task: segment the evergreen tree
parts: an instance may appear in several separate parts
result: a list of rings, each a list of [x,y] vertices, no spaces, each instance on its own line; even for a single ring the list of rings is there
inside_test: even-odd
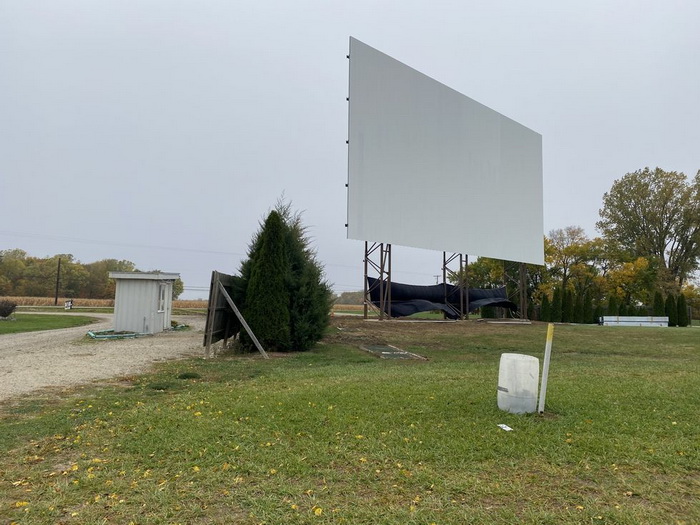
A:
[[[595,323],[599,323],[601,322],[601,318],[603,315],[603,310],[602,306],[599,302],[593,311],[593,322]]]
[[[653,316],[665,316],[665,305],[663,297],[660,291],[657,290],[654,295],[653,304]]]
[[[620,316],[627,316],[629,312],[628,313],[628,308],[627,304],[623,302],[619,307],[618,314]]]
[[[553,293],[553,297],[551,311],[551,322],[562,322],[562,294],[560,288],[555,288]]]
[[[552,318],[551,304],[548,295],[544,293],[541,303],[540,320],[544,322],[551,322]]]
[[[569,314],[570,297],[570,292],[564,288],[561,293],[562,303],[562,311],[561,320],[563,323],[567,323],[571,322],[571,317]],[[573,309],[570,310],[573,311]]]
[[[584,320],[583,299],[580,293],[576,295],[574,302],[573,317],[572,319],[574,323],[583,324]]]
[[[496,318],[496,312],[494,307],[490,306],[484,306],[480,308],[481,319],[482,318],[488,319],[491,318]]]
[[[665,315],[669,317],[668,326],[678,326],[678,316],[677,303],[675,297],[671,294],[669,294],[666,299],[665,308]]]
[[[265,222],[259,236],[259,249],[252,259],[250,267],[250,277],[246,290],[244,317],[263,347],[270,350],[285,351],[291,347],[288,281],[289,277],[288,259],[285,247],[285,226],[278,212],[272,210]],[[244,343],[250,344],[244,331],[241,336]]]
[[[586,324],[591,324],[595,323],[594,313],[591,295],[589,292],[584,295],[583,308],[583,322]]]
[[[615,295],[611,295],[608,300],[607,311],[606,315],[611,316],[619,316],[619,305],[617,297]]]
[[[248,317],[248,313],[255,299],[252,286],[257,266],[262,258],[268,235],[268,222],[275,214],[279,220],[273,219],[274,224],[280,223],[282,235],[276,239],[280,249],[284,254],[284,267],[278,274],[274,282],[284,290],[285,298],[280,298],[280,304],[285,304],[286,314],[278,319],[286,325],[281,338],[282,344],[272,346],[278,350],[292,350],[301,351],[309,349],[315,342],[321,339],[329,322],[333,296],[331,288],[323,277],[323,270],[314,253],[299,214],[292,213],[290,204],[278,202],[275,209],[254,236],[249,247],[248,258],[240,266],[240,276],[235,277],[231,291],[233,299],[243,312],[257,338],[262,339]],[[245,333],[241,332],[241,342],[248,348],[251,342]]]
[[[291,270],[289,286],[291,302],[290,307],[292,344],[295,350],[308,350],[314,343],[322,338],[326,327],[329,322],[333,299],[333,295],[329,285],[324,281],[321,266],[317,261],[315,255],[308,245],[308,239],[301,223],[299,215],[291,216],[287,207],[287,213],[285,217],[289,226],[290,234],[288,238],[288,253],[290,254]]]
[[[569,290],[565,290],[562,294],[562,322],[570,323],[574,321],[574,304],[573,293]]]
[[[689,325],[689,318],[688,313],[687,302],[685,297],[682,293],[678,295],[677,306],[677,314],[678,326],[685,327]]]

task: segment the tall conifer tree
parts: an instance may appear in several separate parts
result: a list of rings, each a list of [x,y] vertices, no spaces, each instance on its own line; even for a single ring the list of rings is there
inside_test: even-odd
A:
[[[678,326],[685,327],[689,325],[689,318],[688,313],[687,302],[685,297],[682,293],[678,295],[677,306],[677,312]]]
[[[671,294],[669,294],[666,299],[665,310],[666,315],[669,319],[668,326],[677,326],[678,322],[678,315],[677,304],[675,296]]]
[[[289,278],[289,264],[285,244],[285,226],[279,213],[273,210],[266,219],[258,239],[258,250],[251,259],[250,268],[250,276],[246,290],[244,317],[264,348],[272,350],[288,350],[291,346],[289,305],[290,301],[287,282]],[[242,335],[244,341],[248,338]]]

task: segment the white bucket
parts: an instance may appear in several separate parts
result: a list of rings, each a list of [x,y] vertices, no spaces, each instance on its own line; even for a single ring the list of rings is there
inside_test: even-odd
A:
[[[535,357],[521,354],[503,353],[500,361],[497,399],[499,409],[516,414],[531,413],[536,411],[539,375],[539,360]]]

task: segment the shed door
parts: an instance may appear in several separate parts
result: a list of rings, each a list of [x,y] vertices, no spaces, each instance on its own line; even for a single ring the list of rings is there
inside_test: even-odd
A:
[[[158,313],[162,315],[163,329],[169,329],[170,317],[170,312],[171,304],[167,296],[169,287],[168,287],[167,283],[160,283],[159,288]]]

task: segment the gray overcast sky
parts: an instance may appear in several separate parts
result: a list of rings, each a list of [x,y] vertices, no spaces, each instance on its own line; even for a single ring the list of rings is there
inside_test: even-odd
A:
[[[591,1],[340,1],[0,0],[0,249],[20,248],[37,257],[69,252],[84,264],[106,258],[129,259],[140,269],[180,272],[187,288],[186,298],[205,297],[212,269],[234,274],[261,219],[282,194],[302,211],[327,275],[337,291],[362,289],[363,243],[346,239],[346,216],[348,36],[354,37],[543,135],[545,231],[577,224],[593,237],[603,194],[622,175],[650,165],[694,175],[700,166],[700,1]],[[433,284],[443,262],[440,252],[394,248],[394,281]],[[488,218],[469,219],[466,207],[463,214],[435,220],[460,220],[472,228]],[[435,179],[435,190],[452,194]]]

